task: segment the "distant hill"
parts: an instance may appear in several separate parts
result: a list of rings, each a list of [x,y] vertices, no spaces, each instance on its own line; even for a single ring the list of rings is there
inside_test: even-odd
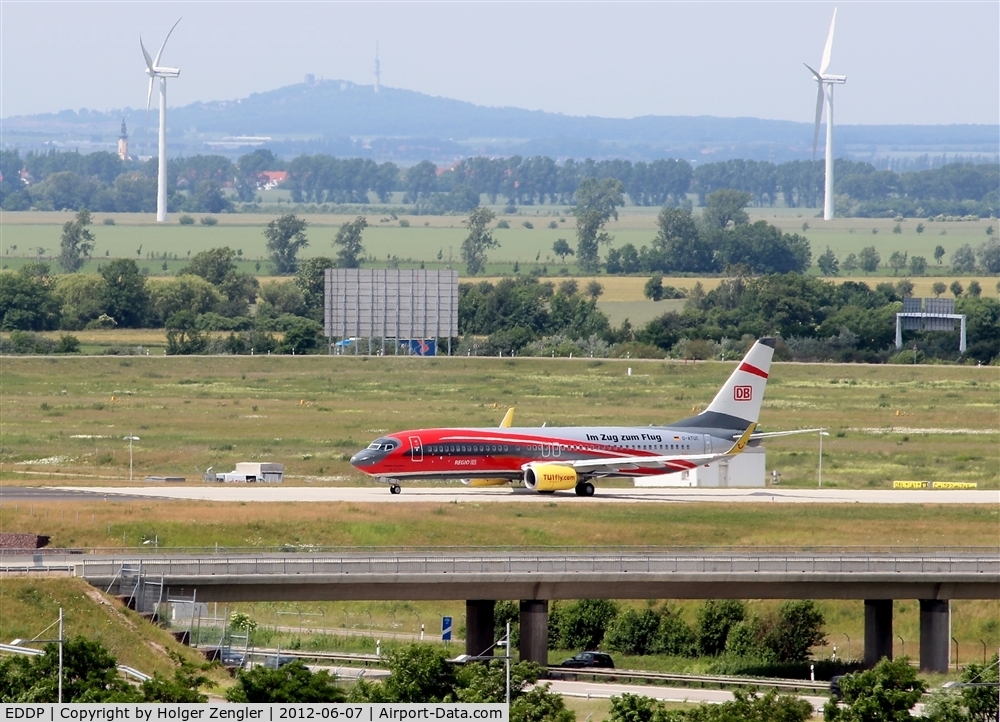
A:
[[[292,85],[230,101],[200,102],[169,110],[171,154],[218,152],[235,155],[262,142],[283,155],[316,152],[406,161],[427,158],[440,162],[469,155],[547,155],[555,157],[624,157],[638,160],[672,156],[692,160],[718,160],[736,157],[778,161],[811,157],[813,127],[808,123],[748,118],[646,116],[628,119],[572,116],[507,107],[490,107],[384,86],[377,95],[372,87],[334,80]],[[858,160],[889,156],[903,158],[930,155],[996,156],[1000,149],[997,125],[914,126],[841,125],[837,130],[838,155]],[[64,111],[57,113],[2,119],[5,147],[75,146],[85,151],[114,145],[122,115],[128,120],[135,150],[144,136],[145,111],[128,108],[122,111]]]

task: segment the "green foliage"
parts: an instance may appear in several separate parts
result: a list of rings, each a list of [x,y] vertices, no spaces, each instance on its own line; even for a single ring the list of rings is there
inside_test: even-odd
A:
[[[970,244],[962,244],[952,253],[951,260],[952,270],[957,273],[972,273],[975,269],[976,263],[975,254]]]
[[[741,600],[708,600],[699,609],[697,619],[697,644],[700,653],[707,656],[716,656],[722,653],[726,646],[728,636],[732,627],[746,618],[746,606]]]
[[[949,288],[950,292],[954,295],[956,299],[960,297],[964,291],[964,287],[957,279],[950,284]]]
[[[167,355],[187,355],[204,353],[208,346],[208,335],[197,328],[195,314],[188,310],[183,310],[172,315],[165,323],[167,346],[166,351]]]
[[[977,279],[973,279],[969,281],[968,286],[966,290],[966,294],[970,297],[976,298],[980,296],[982,291],[981,286]]]
[[[151,679],[144,681],[140,688],[143,702],[203,703],[208,701],[208,697],[200,692],[200,688],[210,682],[209,678],[199,674],[197,669],[177,655],[171,652],[171,657],[177,666],[172,677],[166,677],[156,672]]]
[[[493,238],[489,225],[495,218],[494,212],[487,207],[478,207],[471,211],[464,224],[469,230],[469,234],[464,240],[461,247],[461,255],[469,275],[476,275],[483,270],[487,261],[487,251],[493,248],[499,247],[499,242]]]
[[[749,217],[744,209],[753,199],[753,195],[743,191],[731,189],[719,189],[707,195],[702,215],[702,220],[707,229],[720,230],[726,228],[730,221],[736,226],[748,223]]]
[[[454,666],[448,663],[445,650],[427,645],[414,644],[389,651],[384,657],[385,664],[391,675],[381,683],[358,683],[351,691],[351,701],[391,702],[396,703],[446,702],[456,700],[457,679]]]
[[[912,256],[909,260],[909,271],[911,275],[918,276],[922,276],[926,272],[927,264],[926,258],[922,256]]]
[[[555,241],[552,248],[555,255],[559,256],[561,262],[565,262],[565,257],[569,255],[574,255],[574,252],[565,239],[560,238]]]
[[[186,215],[181,215],[178,219],[178,224],[186,226],[190,226],[195,224],[195,220],[192,216],[184,214]]]
[[[226,699],[231,702],[244,703],[333,703],[346,701],[346,695],[336,682],[336,677],[325,671],[313,673],[299,659],[275,669],[271,669],[264,666],[257,666],[248,671],[242,670],[237,673],[236,684],[227,690]]]
[[[299,250],[309,245],[305,232],[307,226],[307,222],[293,214],[285,214],[267,224],[264,231],[267,252],[277,275],[290,275],[296,272],[298,265],[297,255]]]
[[[204,226],[210,227],[214,226],[218,224],[218,219],[212,216],[203,216],[199,221],[200,224]]]
[[[246,633],[253,633],[257,628],[257,622],[247,613],[233,611],[230,616],[230,624],[231,628],[242,631]]]
[[[843,698],[842,705],[831,699],[824,708],[824,722],[869,722],[873,720],[888,722],[900,722],[913,719],[910,710],[920,699],[926,688],[925,683],[917,678],[916,670],[909,664],[909,659],[905,657],[894,660],[883,659],[871,670],[846,675],[839,680]]]
[[[632,655],[647,655],[653,653],[657,646],[658,637],[660,628],[660,616],[652,609],[647,607],[641,610],[627,609],[615,618],[614,622],[609,626],[605,639],[605,645],[609,650]]]
[[[65,354],[68,353],[79,353],[80,349],[80,342],[78,338],[69,334],[61,334],[55,348],[55,353]]]
[[[63,702],[133,702],[142,701],[141,693],[118,676],[116,661],[100,643],[90,641],[80,636],[63,643]],[[46,654],[36,657],[13,656],[0,659],[0,702],[58,702],[59,645],[50,642],[44,649]]]
[[[83,209],[77,213],[74,220],[64,224],[60,244],[60,255],[58,261],[61,268],[67,273],[73,273],[79,270],[90,256],[95,244],[95,239],[88,227],[91,222],[91,214],[89,210]]]
[[[0,330],[30,330],[35,331],[50,330],[58,326],[59,314],[59,300],[53,292],[53,282],[48,276],[48,267],[43,264],[22,267],[18,272],[0,271]],[[44,275],[37,274],[38,266],[44,266]]]
[[[510,722],[574,722],[575,716],[572,711],[566,709],[564,700],[561,695],[551,692],[549,684],[539,685],[512,701],[510,711]]]
[[[839,269],[839,263],[837,258],[828,245],[826,251],[817,258],[817,267],[824,276],[834,276],[838,275]]]
[[[804,722],[812,717],[813,709],[811,703],[791,695],[780,695],[773,689],[762,695],[753,690],[748,691],[738,689],[733,692],[734,700],[720,704],[703,704],[688,710],[667,710],[662,702],[648,697],[628,694],[611,698],[609,722]]]
[[[652,247],[662,260],[660,270],[669,273],[704,273],[716,270],[716,260],[710,243],[698,230],[690,210],[675,208],[664,208],[657,217],[658,231],[652,242]]]
[[[643,289],[643,295],[653,301],[658,301],[662,299],[664,291],[663,278],[661,274],[656,274],[648,279]]]
[[[364,251],[362,236],[363,231],[368,225],[366,218],[359,215],[354,221],[345,223],[341,226],[333,240],[333,245],[340,248],[337,252],[337,267],[350,269],[359,268]]]
[[[136,262],[130,259],[115,259],[102,269],[101,274],[105,282],[105,294],[103,305],[106,314],[115,320],[117,326],[129,328],[139,328],[145,323],[149,306],[149,296],[146,286],[146,279],[140,272]]]
[[[623,194],[623,184],[618,179],[606,178],[600,181],[594,178],[585,178],[576,189],[576,204],[574,211],[577,221],[577,243],[576,256],[581,268],[588,273],[596,272],[599,267],[599,246],[611,244],[612,238],[604,229],[609,220],[618,218],[617,208],[624,204]]]
[[[808,658],[810,649],[815,646],[825,645],[825,636],[824,632],[825,618],[812,600],[790,600],[781,604],[776,617],[764,639],[765,645],[779,662],[801,662]]]
[[[285,333],[283,341],[278,346],[279,353],[290,353],[298,355],[308,353],[320,348],[323,343],[323,328],[319,322],[307,318],[292,316],[284,328]]]
[[[869,274],[874,273],[877,269],[881,261],[881,257],[874,246],[869,246],[862,249],[858,255],[858,263],[862,271]]]
[[[947,290],[947,286],[944,282],[939,281],[932,283],[932,290],[937,298]]]
[[[503,703],[506,699],[506,669],[503,661],[498,660],[487,663],[474,663],[461,666],[456,673],[456,685],[455,696],[457,701],[468,703]],[[511,663],[511,679],[510,686],[512,703],[524,694],[527,687],[535,683],[543,670],[540,666],[530,662]]]
[[[620,606],[614,600],[598,599],[592,600],[584,599],[562,606],[558,621],[559,648],[568,649],[594,650],[599,648],[607,631],[619,613]]]

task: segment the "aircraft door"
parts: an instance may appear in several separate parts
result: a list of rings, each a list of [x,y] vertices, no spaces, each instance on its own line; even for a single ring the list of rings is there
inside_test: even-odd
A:
[[[423,448],[421,438],[416,436],[407,437],[411,447],[411,461],[416,462],[423,462]]]
[[[705,445],[705,453],[710,454],[712,453],[712,438],[710,434],[706,434],[704,437]]]

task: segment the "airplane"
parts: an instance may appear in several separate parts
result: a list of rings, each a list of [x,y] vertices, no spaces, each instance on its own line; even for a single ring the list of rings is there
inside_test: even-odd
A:
[[[609,477],[635,477],[684,471],[737,455],[760,439],[800,432],[755,433],[775,345],[775,338],[758,339],[704,411],[666,426],[626,427],[512,427],[513,409],[509,409],[499,428],[439,428],[402,431],[378,438],[350,459],[351,465],[389,486],[391,494],[400,494],[402,481],[459,479],[472,486],[499,486],[521,481],[527,489],[545,494],[573,490],[580,496],[592,496],[596,490],[592,480]]]

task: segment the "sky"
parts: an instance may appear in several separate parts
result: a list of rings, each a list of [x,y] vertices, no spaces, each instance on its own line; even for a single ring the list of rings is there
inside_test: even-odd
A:
[[[148,82],[139,46],[139,33],[154,56],[171,24],[183,16],[164,53],[162,64],[181,68],[181,78],[169,81],[169,106],[237,98],[303,81],[304,75],[372,84],[376,42],[381,60],[382,84],[491,106],[510,106],[575,115],[630,117],[646,115],[705,115],[813,121],[816,86],[803,62],[818,68],[834,8],[839,7],[830,72],[849,76],[846,85],[835,88],[837,124],[905,124],[1000,123],[1000,2],[625,2],[326,2],[140,2],[61,2],[2,0],[0,7],[0,117],[85,108],[100,110],[145,106]]]

